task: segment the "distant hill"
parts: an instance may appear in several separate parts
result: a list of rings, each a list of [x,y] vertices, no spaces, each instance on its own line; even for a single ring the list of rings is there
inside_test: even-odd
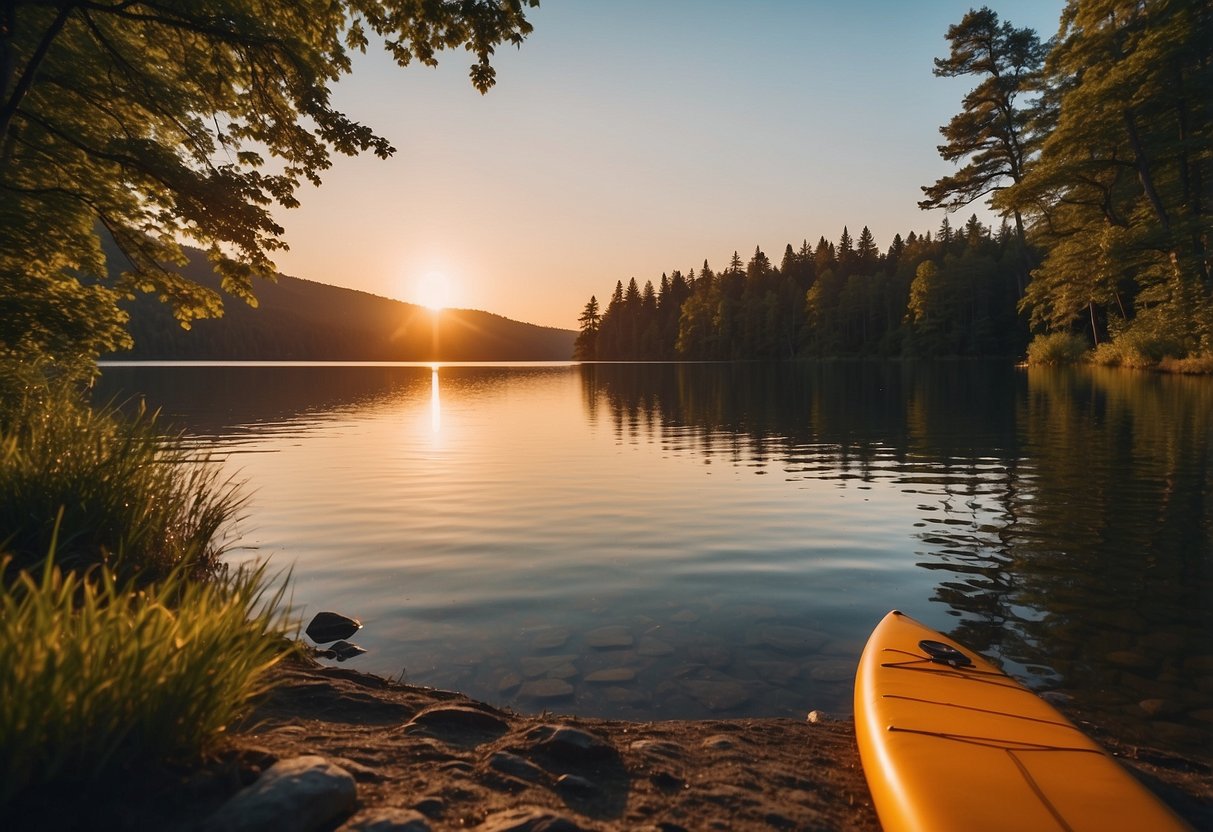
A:
[[[366,361],[481,361],[564,360],[571,359],[576,332],[523,323],[481,311],[448,308],[437,314],[426,308],[366,293],[279,274],[277,282],[257,281],[255,290],[260,305],[255,308],[224,294],[224,317],[193,322],[191,330],[182,330],[167,307],[152,296],[142,296],[125,306],[131,314],[130,330],[135,342],[133,350],[106,356],[113,359],[152,360],[335,360]],[[220,284],[202,252],[187,248],[191,261],[181,272],[189,278],[217,290]]]

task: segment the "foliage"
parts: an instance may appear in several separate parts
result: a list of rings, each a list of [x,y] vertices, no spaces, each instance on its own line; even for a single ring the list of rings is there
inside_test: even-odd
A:
[[[1213,11],[1205,0],[1141,3],[1124,0],[1070,0],[1063,14],[1060,33],[1045,66],[1046,96],[1041,121],[1048,129],[1038,158],[1027,167],[1022,181],[994,197],[996,207],[1024,211],[1035,240],[1048,251],[1022,303],[1036,326],[1066,330],[1081,316],[1086,318],[1097,343],[1112,335],[1115,346],[1098,350],[1097,359],[1151,364],[1168,351],[1177,356],[1213,348],[1213,276],[1207,247],[1213,206],[1207,191],[1213,179]]]
[[[303,181],[319,184],[333,152],[350,155],[370,151],[383,158],[395,152],[388,141],[331,106],[331,86],[352,68],[351,53],[380,40],[399,64],[435,64],[437,51],[462,45],[475,56],[470,80],[482,93],[495,83],[490,58],[500,43],[520,44],[531,29],[523,11],[538,0],[469,0],[419,3],[412,0],[216,0],[212,2],[38,2],[19,0],[5,4],[0,38],[0,351],[80,361],[130,344],[119,299],[149,292],[171,305],[181,324],[222,313],[221,295],[180,275],[182,240],[199,243],[222,277],[222,290],[253,302],[252,277],[273,275],[271,254],[286,247],[271,209],[297,205],[296,192]],[[102,231],[117,246],[120,275],[112,278],[100,240]]]
[[[181,567],[169,572],[161,582],[137,590],[103,566],[83,574],[64,571],[48,557],[39,575],[17,571],[6,556],[0,562],[0,703],[0,807],[5,807],[26,789],[50,783],[93,783],[131,774],[131,769],[171,759],[195,758],[219,739],[266,687],[265,674],[289,648],[285,636],[293,629],[283,595],[283,582],[272,592],[263,566],[239,571],[217,582],[197,582]]]
[[[1080,336],[1065,332],[1054,332],[1037,335],[1027,347],[1027,363],[1036,366],[1051,366],[1077,364],[1084,361],[1088,352],[1087,342]]]
[[[17,568],[34,568],[45,557],[57,533],[57,560],[67,569],[104,563],[124,580],[137,575],[148,581],[180,568],[197,578],[215,572],[225,547],[224,533],[242,510],[245,501],[234,484],[179,436],[163,438],[154,415],[140,411],[133,419],[122,418],[111,408],[92,409],[68,380],[45,380],[36,369],[1,365],[0,388],[4,394],[0,407],[0,547],[12,555]]]

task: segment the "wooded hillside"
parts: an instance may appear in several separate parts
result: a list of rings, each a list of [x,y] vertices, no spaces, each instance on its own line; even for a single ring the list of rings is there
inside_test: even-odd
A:
[[[148,294],[124,305],[131,313],[129,328],[134,340],[134,349],[105,356],[112,359],[167,360],[352,360],[375,361],[469,361],[568,360],[572,355],[575,332],[523,323],[481,311],[449,309],[436,313],[427,308],[345,288],[279,275],[276,282],[262,282],[257,289],[257,309],[226,295],[223,318],[196,320],[188,332],[174,319],[169,307]],[[189,249],[190,261],[181,274],[216,291],[220,282],[201,252]]]

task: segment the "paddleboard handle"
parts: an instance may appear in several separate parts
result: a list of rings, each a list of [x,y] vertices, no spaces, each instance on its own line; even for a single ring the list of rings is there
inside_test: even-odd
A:
[[[971,667],[974,663],[960,651],[948,644],[933,640],[922,640],[917,644],[927,655],[932,662],[944,664],[953,667]]]

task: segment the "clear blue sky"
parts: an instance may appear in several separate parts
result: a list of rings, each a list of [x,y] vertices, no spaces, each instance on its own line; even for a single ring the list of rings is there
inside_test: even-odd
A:
[[[747,260],[758,245],[778,264],[785,245],[869,227],[883,250],[896,234],[937,229],[943,213],[919,211],[920,188],[953,169],[937,155],[938,128],[953,116],[974,80],[934,78],[932,58],[946,54],[945,31],[974,4],[949,0],[828,2],[676,0],[548,0],[530,15],[536,29],[519,50],[504,48],[497,57],[498,85],[482,98],[467,82],[468,55],[443,53],[439,68],[398,68],[382,54],[367,55],[337,88],[335,103],[391,140],[398,150],[391,160],[339,158],[319,190],[302,190],[303,207],[278,214],[292,250],[276,258],[284,273],[415,302],[427,300],[426,282],[444,289],[446,305],[482,309],[516,319],[571,329],[591,293],[604,301],[618,280],[658,281],[663,271],[725,265],[735,249]],[[1064,0],[1019,0],[992,7],[1005,19],[1050,38],[1055,32]]]

